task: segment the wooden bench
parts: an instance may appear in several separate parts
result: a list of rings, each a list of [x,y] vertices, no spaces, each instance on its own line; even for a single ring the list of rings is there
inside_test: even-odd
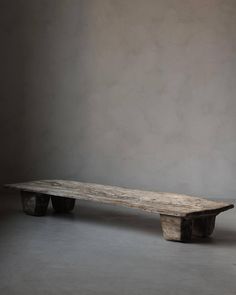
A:
[[[186,242],[190,241],[192,236],[207,237],[211,235],[214,229],[216,215],[224,211],[234,207],[234,205],[221,202],[217,202],[191,196],[171,193],[144,191],[124,188],[111,186],[73,181],[55,180],[43,180],[39,181],[34,181],[23,183],[12,184],[6,185],[6,187],[21,190],[23,208],[24,212],[30,215],[41,216],[46,214],[49,201],[51,197],[53,209],[58,212],[68,212],[74,209],[75,199],[92,201],[116,205],[120,205],[143,210],[154,213],[159,213],[164,237],[167,240]]]

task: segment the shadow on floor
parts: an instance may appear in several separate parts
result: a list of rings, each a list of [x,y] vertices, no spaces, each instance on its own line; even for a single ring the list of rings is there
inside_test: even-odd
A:
[[[135,210],[110,206],[106,205],[99,205],[95,206],[89,203],[90,204],[83,203],[74,210],[74,212],[66,214],[57,214],[50,207],[48,214],[56,218],[63,218],[67,220],[72,220],[76,222],[86,222],[100,224],[113,227],[120,228],[127,228],[132,230],[143,231],[143,232],[158,235],[162,235],[159,215],[157,215],[140,212],[140,210]]]
[[[94,203],[86,201],[80,201],[75,208],[73,212],[66,214],[56,214],[51,207],[49,207],[47,216],[50,218],[54,218],[63,219],[68,221],[94,223],[104,225],[109,227],[124,228],[141,232],[148,234],[162,236],[159,214],[151,214],[138,210],[121,207],[112,206],[104,204]],[[236,245],[236,227],[233,229],[228,227],[224,227],[222,223],[215,226],[216,227],[212,237],[203,239],[199,238],[193,238],[193,243],[202,244],[200,245],[209,244],[215,246],[222,245],[220,246],[235,247]],[[24,216],[22,211],[20,201],[3,204],[0,209],[1,219],[0,226],[4,226],[5,222],[8,222],[11,218],[15,219],[18,215],[22,217]],[[30,217],[33,218],[46,218],[44,217]]]
[[[236,230],[234,230],[227,228],[216,228],[215,233],[213,236],[212,240],[212,244],[216,245],[216,246],[220,245],[223,246],[236,247]]]
[[[136,210],[110,206],[108,205],[101,205],[95,206],[90,203],[83,203],[77,207],[73,213],[63,214],[58,214],[53,211],[53,209],[49,209],[49,214],[55,218],[63,218],[67,220],[71,220],[81,222],[89,222],[98,224],[102,224],[106,226],[121,228],[129,228],[129,229],[162,236],[162,232],[159,215],[152,214],[143,212],[139,210]],[[192,242],[199,244],[207,244],[227,246],[236,247],[236,230],[220,227],[216,225],[216,228],[214,232],[212,237],[206,238],[201,238],[193,237]]]

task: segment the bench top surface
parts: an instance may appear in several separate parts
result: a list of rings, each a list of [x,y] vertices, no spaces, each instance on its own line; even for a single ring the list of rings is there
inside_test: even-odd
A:
[[[77,199],[88,200],[117,205],[122,205],[128,207],[140,209],[150,212],[168,215],[185,217],[198,216],[212,214],[216,214],[234,207],[234,205],[223,202],[213,201],[187,195],[171,193],[146,191],[98,184],[63,180],[41,180],[7,185],[6,187],[25,191],[41,193],[55,196],[76,198]]]

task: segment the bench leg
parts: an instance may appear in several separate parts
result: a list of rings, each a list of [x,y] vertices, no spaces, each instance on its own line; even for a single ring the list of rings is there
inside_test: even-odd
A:
[[[187,242],[191,241],[192,233],[192,221],[191,219],[187,219],[180,217],[173,216],[169,216],[161,214],[160,216],[162,229],[164,238],[167,240],[183,242]]]
[[[34,193],[23,191],[21,193],[21,198],[22,202],[23,210],[26,214],[36,216],[43,216],[46,214],[48,205],[49,204],[50,196],[44,194]]]
[[[51,196],[52,205],[54,210],[58,213],[67,213],[73,210],[75,205],[75,199],[72,198],[62,197]]]
[[[203,237],[209,237],[213,232],[215,225],[215,221],[216,215],[209,215],[209,216],[197,218],[193,219],[193,234],[194,236]]]

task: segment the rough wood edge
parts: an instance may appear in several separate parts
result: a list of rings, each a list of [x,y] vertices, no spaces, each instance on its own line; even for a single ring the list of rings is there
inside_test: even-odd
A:
[[[113,202],[110,200],[101,200],[101,198],[97,200],[90,196],[85,197],[78,195],[74,196],[70,195],[71,198],[85,200],[98,202],[111,204],[116,206],[119,205],[135,209],[140,209],[152,213],[159,213],[165,215],[183,217],[188,218],[195,217],[212,214],[218,214],[229,209],[233,208],[235,206],[232,204],[228,204],[224,202],[212,201],[213,202],[222,204],[220,208],[201,210],[193,210],[189,212],[179,212],[175,211],[173,205],[173,210],[159,210],[154,208],[150,205],[146,206],[135,206],[129,203],[122,202],[116,201],[118,202]],[[25,182],[27,183],[10,184],[6,184],[5,187],[14,189],[19,190],[23,190],[27,191],[53,195],[59,197],[66,197],[65,192],[61,191],[57,189],[49,192],[47,188],[42,187],[38,188],[33,187],[29,188],[22,188],[21,185],[28,185],[34,182]],[[131,189],[108,186],[87,183],[75,182],[78,183],[88,185],[95,185],[101,187],[109,187],[109,189],[115,188],[120,189],[124,189],[130,191],[135,191],[142,192],[138,190],[131,190]],[[43,180],[40,182],[49,181],[55,182],[60,180]],[[144,193],[154,193],[156,192],[145,191],[141,191]],[[67,182],[73,182],[72,180]],[[207,200],[203,198],[199,199]],[[185,195],[179,195],[182,196],[187,196]]]

